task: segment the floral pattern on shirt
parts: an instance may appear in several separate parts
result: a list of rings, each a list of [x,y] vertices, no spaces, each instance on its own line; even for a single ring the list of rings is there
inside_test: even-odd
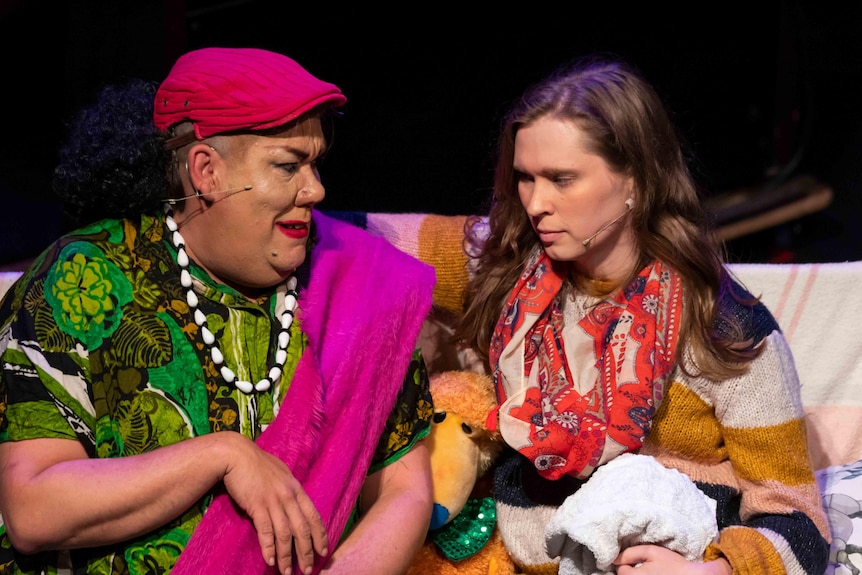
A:
[[[299,320],[293,323],[283,377],[269,392],[245,396],[221,378],[187,303],[173,246],[167,240],[162,216],[143,216],[140,221],[106,220],[63,237],[42,254],[0,303],[0,442],[45,437],[78,439],[93,458],[121,457],[143,453],[202,434],[232,429],[254,440],[273,419],[278,403],[283,400],[296,366],[308,344]],[[251,302],[230,288],[213,283],[203,271],[192,264],[199,304],[230,368],[239,376],[255,382],[268,372],[280,323],[274,320],[276,295]],[[136,540],[103,548],[68,552],[76,574],[145,574],[169,572],[211,500],[209,494],[176,520]],[[404,385],[379,441],[369,474],[396,460],[429,431],[431,402],[424,362],[417,350],[406,375]],[[21,557],[11,548],[4,527],[0,523],[0,573],[56,573],[61,554],[55,552]]]

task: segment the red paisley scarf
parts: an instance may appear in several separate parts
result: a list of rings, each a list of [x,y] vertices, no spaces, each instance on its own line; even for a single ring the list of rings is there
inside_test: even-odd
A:
[[[674,272],[656,260],[648,265],[626,286],[617,290],[594,306],[577,325],[591,339],[598,376],[595,385],[583,395],[578,392],[564,345],[561,291],[566,275],[564,268],[555,269],[553,261],[541,250],[530,260],[508,300],[495,328],[490,347],[490,358],[497,392],[500,430],[505,440],[532,461],[540,474],[549,479],[558,479],[567,474],[583,479],[589,476],[597,465],[621,453],[639,449],[650,429],[652,418],[661,401],[665,382],[675,363],[675,352],[682,305],[680,280]]]

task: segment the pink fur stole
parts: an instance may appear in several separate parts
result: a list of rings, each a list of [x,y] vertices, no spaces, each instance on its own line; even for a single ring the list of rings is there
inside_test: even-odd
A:
[[[309,339],[309,349],[301,358],[282,407],[273,423],[258,437],[258,445],[284,461],[304,487],[322,517],[333,550],[345,526],[363,484],[380,435],[400,389],[423,322],[430,309],[435,276],[432,268],[401,252],[382,239],[317,212],[314,219],[319,241],[312,253],[309,285],[300,298],[303,328]],[[214,499],[171,573],[178,575],[205,573],[209,575],[276,574],[278,569],[267,567],[263,559],[253,523],[222,490]],[[326,558],[317,558],[314,574],[325,565]]]

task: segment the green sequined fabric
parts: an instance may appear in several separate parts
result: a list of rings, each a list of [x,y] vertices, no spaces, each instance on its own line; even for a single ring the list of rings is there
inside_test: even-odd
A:
[[[496,511],[494,500],[488,496],[484,498],[472,498],[468,500],[460,514],[449,523],[434,532],[433,540],[441,552],[449,559],[456,562],[463,560],[475,554],[483,548],[489,540],[496,524]]]

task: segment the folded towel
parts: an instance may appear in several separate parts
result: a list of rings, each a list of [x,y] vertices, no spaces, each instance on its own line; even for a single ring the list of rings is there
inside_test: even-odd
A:
[[[649,456],[629,453],[619,456],[598,468],[584,485],[566,500],[554,514],[544,533],[549,556],[560,557],[559,575],[605,575],[614,573],[612,562],[623,549],[640,544],[656,544],[675,551],[691,561],[701,560],[706,547],[716,538],[718,531],[715,514],[716,503],[697,488],[689,477],[676,470],[666,468]]]

